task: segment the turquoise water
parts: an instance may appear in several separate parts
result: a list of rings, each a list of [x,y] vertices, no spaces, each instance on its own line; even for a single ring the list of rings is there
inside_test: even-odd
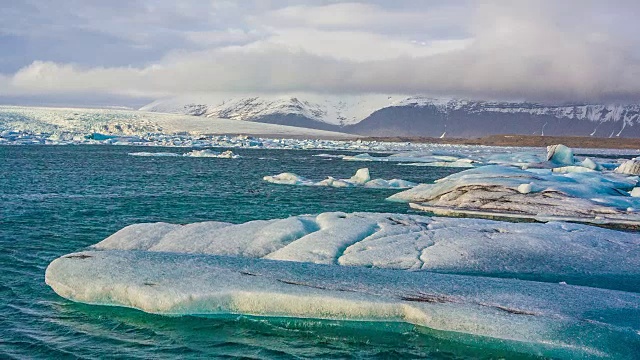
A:
[[[409,325],[386,323],[353,323],[324,321],[238,317],[205,318],[156,316],[129,309],[76,304],[57,296],[44,282],[44,270],[52,259],[95,243],[131,223],[158,221],[181,223],[209,220],[237,222],[327,211],[367,211],[408,212],[408,206],[384,201],[393,191],[386,190],[295,187],[269,184],[261,180],[263,176],[289,171],[314,179],[327,176],[350,177],[359,167],[368,166],[375,177],[389,178],[398,177],[412,181],[430,181],[458,171],[454,169],[402,166],[380,163],[357,163],[311,156],[318,152],[273,150],[233,150],[244,157],[237,159],[134,157],[126,153],[140,151],[166,151],[182,153],[188,150],[107,146],[0,146],[0,205],[0,358],[222,358],[226,357],[269,358],[432,358],[441,359],[514,357],[510,353],[494,349],[496,345],[465,336],[430,333]]]

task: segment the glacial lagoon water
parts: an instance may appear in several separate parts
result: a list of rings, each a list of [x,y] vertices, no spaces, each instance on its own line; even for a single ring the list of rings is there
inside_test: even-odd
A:
[[[125,226],[133,223],[161,221],[176,223],[216,220],[238,223],[256,219],[282,218],[292,215],[330,211],[371,211],[404,213],[410,211],[406,205],[384,201],[394,190],[286,186],[269,184],[261,177],[288,171],[319,181],[329,175],[348,179],[359,167],[368,166],[373,176],[388,179],[396,177],[415,182],[427,182],[461,170],[447,168],[400,166],[389,163],[361,163],[314,156],[318,151],[299,151],[236,149],[239,159],[128,156],[129,152],[144,151],[185,153],[185,148],[148,148],[117,146],[1,146],[0,203],[0,358],[281,358],[391,358],[480,359],[525,357],[501,349],[501,342],[455,334],[446,334],[397,323],[361,323],[296,319],[267,319],[238,316],[211,318],[157,316],[130,309],[77,304],[57,296],[44,282],[44,269],[53,259],[96,243]]]

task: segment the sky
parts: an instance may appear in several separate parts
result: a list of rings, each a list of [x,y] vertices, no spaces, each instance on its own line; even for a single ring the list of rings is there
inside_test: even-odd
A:
[[[364,2],[253,0],[240,1],[184,0],[14,0],[0,2],[0,103],[48,104],[53,103],[132,105],[175,95],[213,92],[235,94],[259,93],[398,94],[492,100],[521,100],[554,103],[581,102],[640,103],[640,1],[541,0],[533,1],[428,1],[374,1]]]

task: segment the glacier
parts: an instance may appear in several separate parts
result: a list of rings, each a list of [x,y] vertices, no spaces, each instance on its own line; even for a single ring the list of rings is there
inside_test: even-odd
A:
[[[440,99],[422,95],[409,96],[397,94],[337,95],[302,93],[276,94],[236,94],[210,93],[174,97],[156,100],[140,110],[165,112],[257,122],[287,124],[373,136],[394,136],[463,137],[469,138],[504,133],[504,128],[509,128],[511,133],[567,136],[638,137],[640,104],[563,104],[559,105],[522,102],[504,102],[458,99]]]
[[[413,215],[363,213],[326,213],[271,220],[261,220],[240,224],[209,222],[180,225],[160,223],[130,225],[85,251],[65,255],[53,261],[46,270],[45,281],[58,294],[70,300],[92,304],[130,307],[157,314],[209,316],[219,314],[242,314],[258,316],[333,319],[360,321],[400,321],[439,331],[460,333],[497,340],[503,346],[540,356],[568,358],[633,358],[640,343],[640,296],[638,292],[638,237],[631,233],[566,223],[507,223],[488,220],[443,218]],[[627,276],[626,281],[608,282],[618,276]],[[626,291],[611,289],[626,286]]]

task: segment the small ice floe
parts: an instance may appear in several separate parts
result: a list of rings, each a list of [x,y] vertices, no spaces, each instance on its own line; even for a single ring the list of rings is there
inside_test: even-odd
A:
[[[422,184],[392,196],[388,200],[416,203],[412,207],[445,215],[460,214],[494,217],[505,217],[527,219],[565,220],[636,226],[640,225],[640,214],[630,214],[626,209],[631,208],[640,208],[640,198],[629,196],[629,192],[635,187],[638,178],[621,176],[592,171],[582,172],[568,166],[559,169],[574,169],[565,173],[554,172],[550,169],[535,169],[523,170],[512,167],[490,165],[460,172],[438,180],[433,184]]]
[[[183,154],[183,156],[188,157],[199,157],[218,158],[235,159],[240,157],[239,155],[235,154],[230,150],[225,151],[220,153],[209,149],[205,149],[201,150],[193,150],[187,153]]]
[[[371,179],[368,167],[357,170],[355,175],[347,179],[337,179],[330,176],[323,180],[316,182],[292,173],[283,173],[271,176],[266,176],[262,179],[271,183],[289,185],[312,186],[339,187],[360,187],[375,188],[398,189],[404,189],[416,186],[417,184],[409,181],[398,179],[384,180],[386,179]]]
[[[129,153],[127,154],[133,156],[150,157],[198,157],[221,158],[231,158],[233,159],[241,157],[233,153],[232,151],[228,150],[220,153],[209,149],[205,149],[203,150],[193,150],[187,153],[182,154],[178,154],[169,152],[137,152]]]
[[[178,157],[183,155],[169,152],[134,152],[133,153],[129,153],[127,154],[131,156],[150,157]]]
[[[463,167],[461,168],[473,167],[477,161],[472,159],[449,155],[438,155],[430,153],[420,152],[414,151],[394,154],[387,156],[372,156],[367,153],[360,154],[352,156],[341,156],[343,160],[350,161],[364,161],[387,162],[399,162],[399,165],[416,166],[450,167]]]
[[[465,334],[495,340],[523,353],[554,358],[601,358],[632,359],[640,342],[636,334],[640,327],[640,296],[637,292],[612,290],[606,287],[637,286],[640,266],[639,241],[635,234],[566,223],[531,224],[471,219],[438,218],[404,214],[326,213],[235,224],[212,222],[178,225],[159,223],[133,225],[125,228],[87,250],[62,256],[47,266],[45,281],[57,294],[71,300],[90,304],[129,307],[156,314],[207,316],[224,314],[362,321],[392,321],[410,323],[438,332]]]

